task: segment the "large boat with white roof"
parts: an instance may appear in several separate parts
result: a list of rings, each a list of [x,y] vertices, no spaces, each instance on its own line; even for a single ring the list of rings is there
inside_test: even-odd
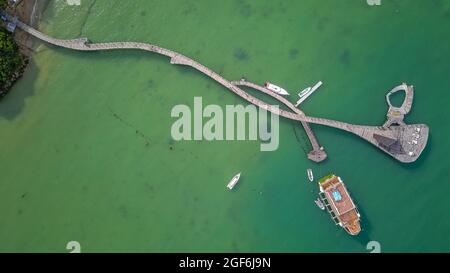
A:
[[[319,180],[319,185],[320,191],[319,195],[326,209],[335,223],[343,228],[351,235],[355,235],[359,234],[361,230],[360,223],[360,215],[341,178],[333,174],[324,177]]]

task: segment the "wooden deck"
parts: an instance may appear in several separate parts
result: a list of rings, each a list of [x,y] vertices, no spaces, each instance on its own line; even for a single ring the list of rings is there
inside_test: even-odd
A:
[[[352,235],[357,235],[361,230],[359,222],[360,218],[357,209],[344,184],[340,180],[337,176],[333,176],[322,183],[320,185],[322,189],[325,194],[326,199],[330,205],[334,213],[344,229]],[[336,200],[333,193],[340,193],[341,200]]]
[[[248,81],[244,79],[239,80],[230,82],[234,85],[239,86],[246,86],[252,88],[270,96],[276,99],[285,105],[294,112],[300,115],[305,115],[302,111],[281,95],[275,93],[264,87]],[[307,122],[303,121],[300,121],[305,131],[313,149],[308,154],[309,159],[316,162],[320,162],[326,159],[327,155],[323,148],[319,143],[313,131]]]

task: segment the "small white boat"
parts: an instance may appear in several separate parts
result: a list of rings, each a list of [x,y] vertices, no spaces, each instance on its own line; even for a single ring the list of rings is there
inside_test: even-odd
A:
[[[308,177],[311,182],[314,180],[312,169],[307,169],[307,173]]]
[[[304,101],[313,93],[323,84],[321,80],[314,85],[315,86],[305,88],[305,89],[301,91],[298,95],[300,97],[298,101],[296,102],[295,106],[297,107]]]
[[[264,87],[275,93],[282,95],[289,95],[289,93],[284,89],[280,87],[269,82],[265,82]]]
[[[319,199],[321,198],[318,198],[314,201],[317,206],[322,210],[326,209],[325,208],[323,202]]]
[[[227,185],[228,190],[232,190],[235,186],[239,180],[240,178],[241,173],[239,173],[233,177]]]
[[[311,89],[311,87],[308,87],[306,88],[299,93],[298,95],[300,98],[307,94]]]

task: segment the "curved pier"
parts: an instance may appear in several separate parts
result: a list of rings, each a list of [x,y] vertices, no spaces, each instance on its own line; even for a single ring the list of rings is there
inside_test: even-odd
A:
[[[388,122],[383,126],[365,126],[349,124],[344,122],[307,116],[297,108],[293,109],[290,102],[280,96],[271,93],[270,95],[289,107],[293,112],[288,111],[273,107],[259,99],[250,95],[237,86],[242,84],[251,87],[248,82],[230,82],[215,72],[201,64],[179,53],[147,43],[129,42],[92,43],[86,38],[65,40],[52,38],[23,23],[18,20],[17,27],[37,38],[48,43],[61,47],[83,51],[111,50],[118,49],[137,49],[157,53],[169,57],[171,64],[186,65],[192,67],[213,79],[240,97],[257,106],[273,113],[302,123],[313,146],[313,153],[318,147],[317,154],[308,155],[309,158],[316,161],[321,161],[326,154],[321,150],[316,138],[307,123],[313,123],[333,127],[353,133],[373,144],[380,149],[399,161],[407,163],[415,161],[420,155],[426,145],[428,137],[428,127],[424,124],[407,125],[403,123],[398,126],[392,126]],[[408,102],[406,103],[408,112],[412,104],[412,97],[407,96]],[[266,90],[259,89],[259,85],[257,89],[267,94]],[[8,14],[6,19],[10,20],[12,17]],[[405,84],[395,88],[404,88]]]
[[[313,131],[307,122],[301,120],[301,123],[313,148],[307,155],[309,159],[315,162],[320,162],[326,159],[327,155],[323,148],[319,143]],[[275,93],[264,87],[248,81],[244,79],[240,79],[239,81],[232,81],[231,84],[238,86],[246,86],[252,88],[270,96],[271,96],[287,106],[291,110],[300,115],[304,115],[304,113],[294,105],[282,96]]]
[[[404,125],[405,123],[403,122],[404,116],[410,112],[412,105],[414,95],[413,86],[409,86],[408,87],[406,83],[402,83],[400,86],[394,87],[391,91],[386,94],[386,100],[388,104],[389,108],[387,115],[387,122],[382,126],[388,127],[393,124]],[[390,96],[395,93],[400,91],[405,91],[405,96],[404,101],[400,107],[393,106],[390,100]]]

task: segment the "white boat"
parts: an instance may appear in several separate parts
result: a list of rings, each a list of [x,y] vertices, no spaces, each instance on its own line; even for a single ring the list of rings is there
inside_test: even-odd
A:
[[[230,181],[227,185],[228,190],[232,190],[235,186],[239,180],[240,178],[241,173],[239,173],[235,175]]]
[[[307,94],[311,89],[311,87],[308,87],[306,88],[299,93],[298,95],[300,98]]]
[[[297,107],[304,101],[314,92],[323,84],[321,80],[314,85],[315,86],[309,87],[308,87],[303,90],[298,94],[300,98],[296,103],[295,106]]]
[[[308,177],[311,182],[314,180],[312,169],[307,169],[307,173]]]
[[[265,82],[264,87],[278,94],[283,95],[289,95],[289,93],[284,89],[280,87],[269,82]]]
[[[320,199],[321,198],[318,198],[314,201],[317,206],[322,210],[326,209],[325,208],[324,204],[323,203]]]

